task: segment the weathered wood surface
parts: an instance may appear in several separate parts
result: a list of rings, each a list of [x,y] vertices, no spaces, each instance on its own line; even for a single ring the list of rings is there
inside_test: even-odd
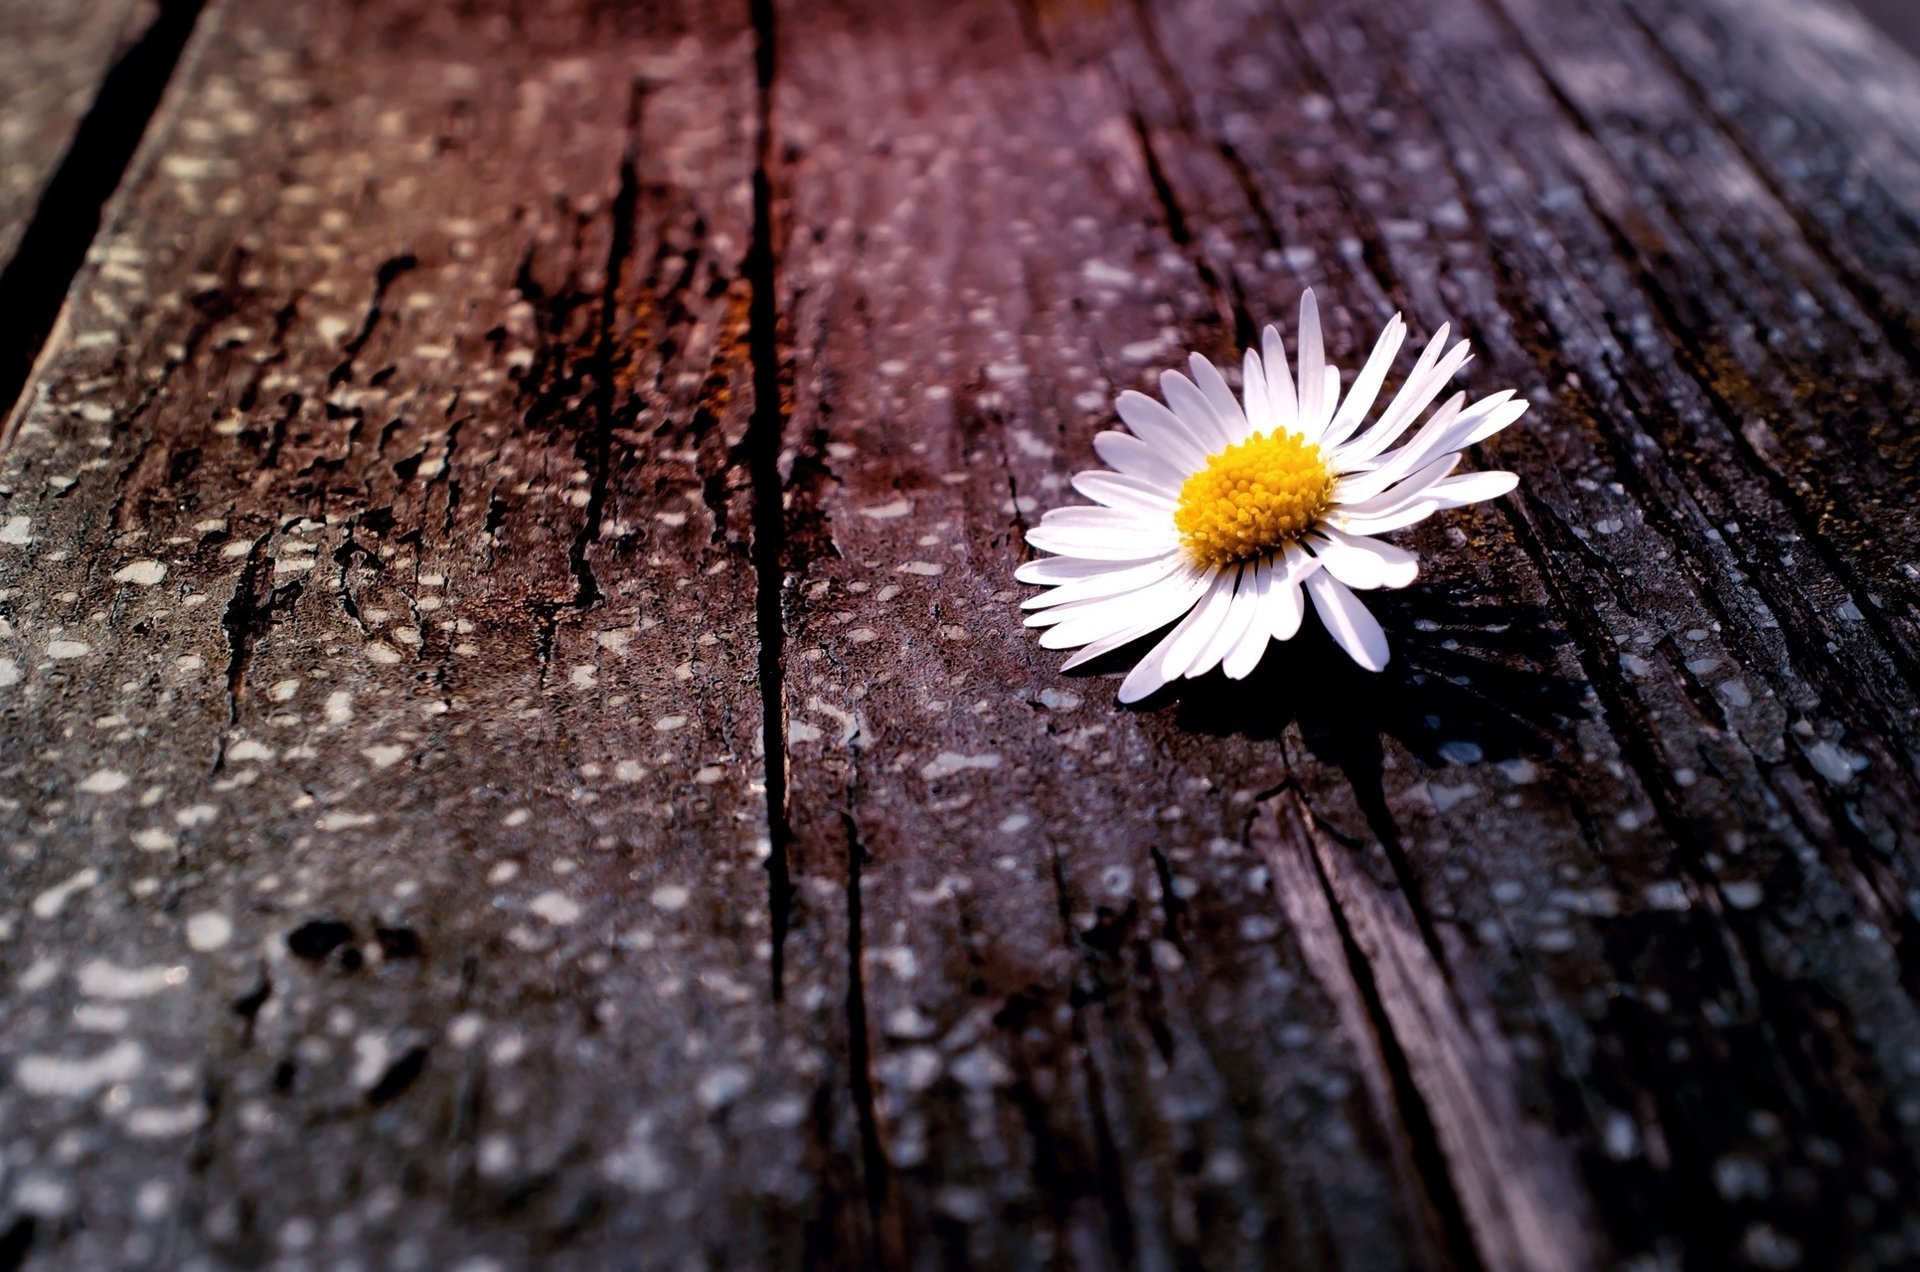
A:
[[[141,19],[150,20],[154,10],[130,0],[112,4],[50,3],[45,0],[8,0],[0,5],[0,83],[5,85],[0,102],[0,270],[10,263],[19,240],[96,97],[115,59],[139,38]]]
[[[1920,693],[1920,529],[1911,521],[1920,363],[1920,72],[1838,7],[1786,2],[1072,4],[442,5],[209,3],[11,421],[0,491],[0,1267],[286,1266],[1901,1267],[1920,1257]],[[1396,662],[1373,678],[1310,632],[1237,687],[1203,681],[1141,712],[1114,708],[1110,676],[1063,676],[1018,621],[1023,527],[1066,492],[1114,398],[1194,347],[1224,357],[1311,284],[1330,300],[1333,358],[1349,368],[1396,308],[1422,333],[1450,319],[1477,343],[1467,388],[1519,387],[1536,411],[1486,448],[1522,492],[1410,531],[1425,576],[1381,606]]]

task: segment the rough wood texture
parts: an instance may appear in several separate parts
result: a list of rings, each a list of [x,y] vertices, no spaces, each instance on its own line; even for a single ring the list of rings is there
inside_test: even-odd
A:
[[[115,58],[138,33],[137,17],[150,17],[151,7],[128,0],[115,3],[48,2],[44,0],[8,0],[0,5],[0,31],[7,33],[0,45],[0,82],[6,86],[0,105],[0,270],[11,260],[19,239]]]
[[[1137,3],[480,5],[225,2],[207,7],[11,423],[0,492],[0,1267],[288,1266],[1903,1267],[1920,1258],[1920,692],[1920,531],[1910,519],[1920,387],[1920,72],[1838,8],[1785,0]],[[1203,681],[1136,712],[1114,707],[1110,676],[1063,676],[1018,621],[1023,529],[1091,458],[1112,399],[1192,348],[1227,356],[1310,283],[1330,301],[1334,361],[1350,368],[1396,308],[1423,334],[1450,319],[1477,343],[1467,388],[1519,387],[1537,408],[1484,457],[1525,476],[1519,495],[1408,532],[1426,573],[1382,605],[1396,662],[1369,677],[1311,630],[1240,686]]]

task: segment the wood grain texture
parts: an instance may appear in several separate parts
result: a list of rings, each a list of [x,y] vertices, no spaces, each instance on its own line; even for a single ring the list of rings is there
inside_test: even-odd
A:
[[[156,11],[153,6],[131,0],[110,3],[48,2],[41,0],[9,0],[0,6],[0,29],[7,33],[0,45],[0,82],[7,86],[0,102],[0,271],[9,263],[31,216],[116,58],[137,39]]]
[[[619,6],[210,3],[13,418],[0,487],[0,1267],[225,1266],[1745,1267],[1901,1268],[1920,1258],[1920,1066],[1920,534],[1910,518],[1920,386],[1920,71],[1832,4],[1649,3],[994,0]],[[1115,664],[1065,676],[1019,623],[1025,527],[1070,493],[1115,398],[1196,349],[1227,361],[1314,285],[1335,363],[1354,368],[1390,314],[1471,337],[1470,392],[1516,387],[1536,408],[1478,459],[1523,474],[1518,494],[1407,531],[1423,577],[1379,604],[1395,659],[1378,677],[1352,667],[1313,626],[1241,684],[1203,679],[1131,711],[1112,705]]]

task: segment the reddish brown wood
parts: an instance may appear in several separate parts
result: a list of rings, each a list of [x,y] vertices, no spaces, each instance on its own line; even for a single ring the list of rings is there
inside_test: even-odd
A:
[[[1920,1154],[1920,856],[1920,534],[1911,523],[1920,234],[1916,67],[1828,3],[1273,2],[438,6],[422,0],[256,6],[214,0],[112,200],[0,453],[0,1268],[309,1263],[315,1266],[1888,1267],[1912,1263]],[[1371,677],[1310,629],[1241,685],[1203,680],[1135,711],[1114,706],[1112,668],[1064,676],[1019,621],[1024,531],[1085,466],[1114,399],[1195,349],[1226,359],[1310,284],[1324,300],[1334,361],[1350,369],[1396,309],[1421,336],[1450,320],[1477,344],[1465,388],[1518,387],[1537,407],[1479,458],[1524,475],[1518,495],[1408,531],[1424,576],[1380,605],[1396,660]],[[54,114],[9,100],[0,119],[49,137]],[[78,84],[100,45],[76,38],[57,65]]]

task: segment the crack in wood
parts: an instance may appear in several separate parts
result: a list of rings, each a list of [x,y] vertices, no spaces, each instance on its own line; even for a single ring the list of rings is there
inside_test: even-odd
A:
[[[795,897],[791,859],[792,830],[787,808],[786,708],[784,698],[785,621],[784,617],[787,541],[784,482],[780,469],[786,420],[781,385],[780,325],[772,179],[774,86],[776,77],[778,32],[774,0],[751,0],[757,89],[752,234],[744,269],[750,288],[749,339],[754,401],[745,443],[751,487],[752,557],[756,574],[756,617],[769,854],[766,863],[772,936],[770,993],[777,1002],[785,995],[786,948]]]

